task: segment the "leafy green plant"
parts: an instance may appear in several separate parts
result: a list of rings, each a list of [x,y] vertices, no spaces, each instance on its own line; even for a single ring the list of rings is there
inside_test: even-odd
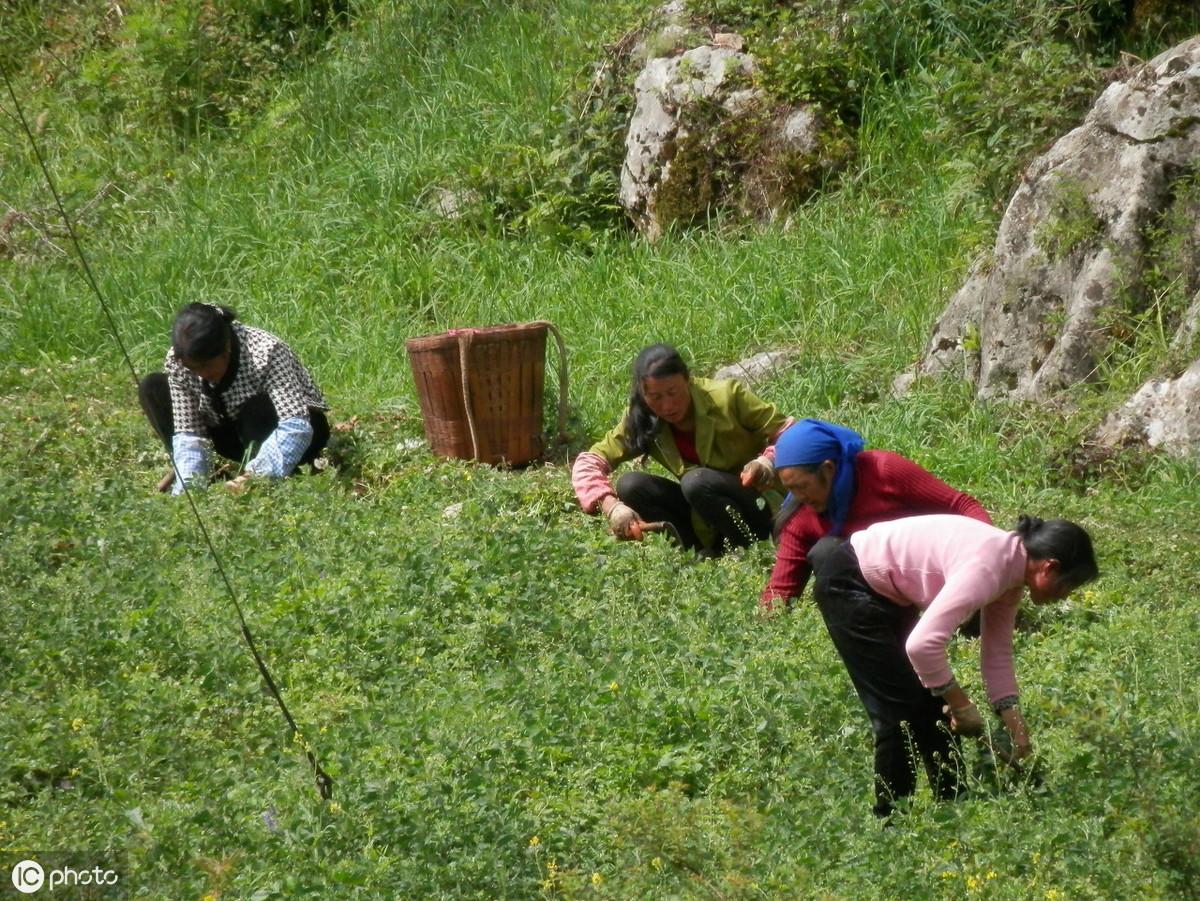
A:
[[[933,64],[922,69],[915,79],[929,92],[929,101],[935,104],[933,134],[937,140],[961,144],[972,164],[972,180],[993,204],[1004,205],[1013,191],[1017,173],[1056,139],[1076,126],[1099,92],[1105,76],[1102,69],[1067,43],[1022,42],[983,58],[962,58],[951,51],[938,54]]]
[[[30,53],[54,73],[53,77],[109,115],[125,114],[147,129],[169,128],[180,140],[243,123],[261,109],[270,95],[269,80],[308,58],[323,45],[335,27],[349,20],[349,0],[242,0],[219,4],[190,0],[165,3],[134,3],[127,9],[80,2],[64,2],[51,6],[19,3],[22,18],[0,32],[9,36],[12,52]]]
[[[1047,217],[1035,235],[1035,242],[1046,255],[1052,258],[1069,257],[1079,249],[1100,237],[1103,231],[1101,219],[1092,207],[1090,196],[1093,188],[1085,181],[1061,179],[1053,184]]]

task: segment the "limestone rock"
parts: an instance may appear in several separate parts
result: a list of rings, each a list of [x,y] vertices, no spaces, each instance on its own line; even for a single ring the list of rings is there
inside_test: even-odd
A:
[[[848,142],[830,142],[839,152],[824,155],[825,135],[835,133],[833,125],[822,120],[814,107],[774,109],[752,82],[756,61],[742,49],[745,39],[733,33],[720,33],[709,42],[675,55],[650,58],[635,80],[635,107],[626,137],[626,154],[621,174],[620,202],[638,229],[649,239],[656,240],[671,223],[688,223],[718,208],[729,208],[756,218],[769,218],[785,204],[812,189],[846,160]]]
[[[1188,310],[1184,313],[1179,327],[1171,343],[1172,350],[1183,351],[1194,349],[1200,349],[1200,291],[1197,292]]]
[[[794,351],[779,350],[759,353],[719,369],[714,374],[714,379],[737,379],[749,385],[761,382],[791,362],[796,356]]]
[[[1115,447],[1144,444],[1178,456],[1200,453],[1200,360],[1196,360],[1178,379],[1156,379],[1146,383],[1121,407],[1112,413],[1097,432],[1096,439],[1101,446]]]
[[[1138,67],[1126,79],[1110,84],[1081,124],[1028,168],[1002,219],[991,260],[977,265],[951,300],[938,323],[915,373],[962,372],[974,383],[979,397],[1043,398],[1092,378],[1111,338],[1103,314],[1117,306],[1143,275],[1145,234],[1172,201],[1173,185],[1196,169],[1200,156],[1200,37],[1196,37]],[[893,387],[902,391],[913,376],[906,374]]]
[[[456,220],[462,218],[465,212],[480,202],[480,195],[472,189],[454,189],[435,185],[428,193],[428,204],[430,209],[438,215],[447,220]]]
[[[674,58],[652,58],[635,80],[636,106],[626,140],[626,155],[621,175],[620,201],[642,232],[652,239],[659,237],[666,224],[693,214],[707,206],[713,196],[713,173],[706,163],[701,134],[686,123],[689,108],[695,110],[702,101],[708,101],[733,72],[748,76],[754,65],[748,56],[726,48],[698,47]]]

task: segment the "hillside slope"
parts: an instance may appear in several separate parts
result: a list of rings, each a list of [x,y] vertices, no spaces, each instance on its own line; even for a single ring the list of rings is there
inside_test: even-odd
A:
[[[918,355],[934,318],[994,229],[1000,213],[988,179],[959,143],[934,139],[946,91],[933,72],[863,90],[858,167],[840,186],[766,231],[718,223],[646,246],[618,228],[568,236],[447,221],[433,209],[431,192],[511,175],[553,143],[545,132],[615,31],[639,11],[581,0],[447,3],[367,3],[272,88],[252,122],[231,135],[144,133],[129,117],[25,73],[17,83],[52,167],[138,372],[160,365],[173,310],[193,298],[227,302],[298,349],[344,423],[336,467],[233,497],[211,490],[197,501],[269,665],[304,735],[291,742],[243,646],[232,605],[185,504],[151,491],[165,465],[96,303],[73,264],[12,115],[4,117],[0,187],[13,219],[0,269],[0,604],[7,626],[0,659],[0,866],[32,857],[49,866],[112,867],[130,898],[762,898],[1041,898],[1190,897],[1200,879],[1200,826],[1194,801],[1200,524],[1194,465],[1123,459],[1101,474],[1064,464],[1093,413],[981,404],[950,380],[892,399],[890,378]],[[868,814],[870,729],[811,603],[770,621],[755,612],[771,548],[690,564],[664,543],[618,544],[575,506],[563,457],[519,473],[436,459],[413,443],[422,433],[403,340],[451,327],[546,318],[559,324],[570,350],[575,452],[621,414],[631,357],[650,340],[674,340],[702,373],[760,347],[793,346],[799,361],[760,391],[787,412],[842,421],[977,496],[1003,525],[1022,512],[1078,518],[1096,535],[1103,579],[1065,604],[1030,611],[1017,638],[1018,668],[1039,762],[1023,775],[995,774],[974,750],[971,798],[937,807],[922,794],[893,828],[881,830]],[[968,688],[979,691],[977,643],[958,640],[952,662]],[[336,782],[333,804],[318,799],[302,748],[307,744]]]

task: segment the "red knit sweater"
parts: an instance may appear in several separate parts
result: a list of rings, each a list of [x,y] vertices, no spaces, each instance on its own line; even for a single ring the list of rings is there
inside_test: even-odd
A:
[[[961,514],[991,525],[991,517],[974,498],[951,487],[908,459],[888,451],[867,449],[855,457],[855,491],[842,532],[843,538],[876,523],[910,516],[932,514]],[[806,556],[814,544],[831,530],[831,521],[805,505],[794,514],[780,533],[776,559],[771,576],[761,595],[761,605],[770,608],[780,599],[789,600],[802,594],[812,571]]]

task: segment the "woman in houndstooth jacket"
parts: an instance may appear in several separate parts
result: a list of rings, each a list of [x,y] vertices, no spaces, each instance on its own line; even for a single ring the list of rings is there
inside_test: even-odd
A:
[[[178,475],[189,484],[207,482],[210,470],[210,449],[231,460],[246,461],[243,472],[225,484],[233,491],[241,491],[251,477],[281,478],[292,473],[299,464],[314,462],[330,438],[324,398],[304,366],[286,344],[268,332],[239,323],[233,309],[208,303],[191,303],[179,310],[172,328],[172,346],[167,354],[163,372],[148,374],[139,384],[139,398],[146,415],[172,455]],[[174,494],[184,491],[173,470],[158,486],[164,492],[174,483]]]

